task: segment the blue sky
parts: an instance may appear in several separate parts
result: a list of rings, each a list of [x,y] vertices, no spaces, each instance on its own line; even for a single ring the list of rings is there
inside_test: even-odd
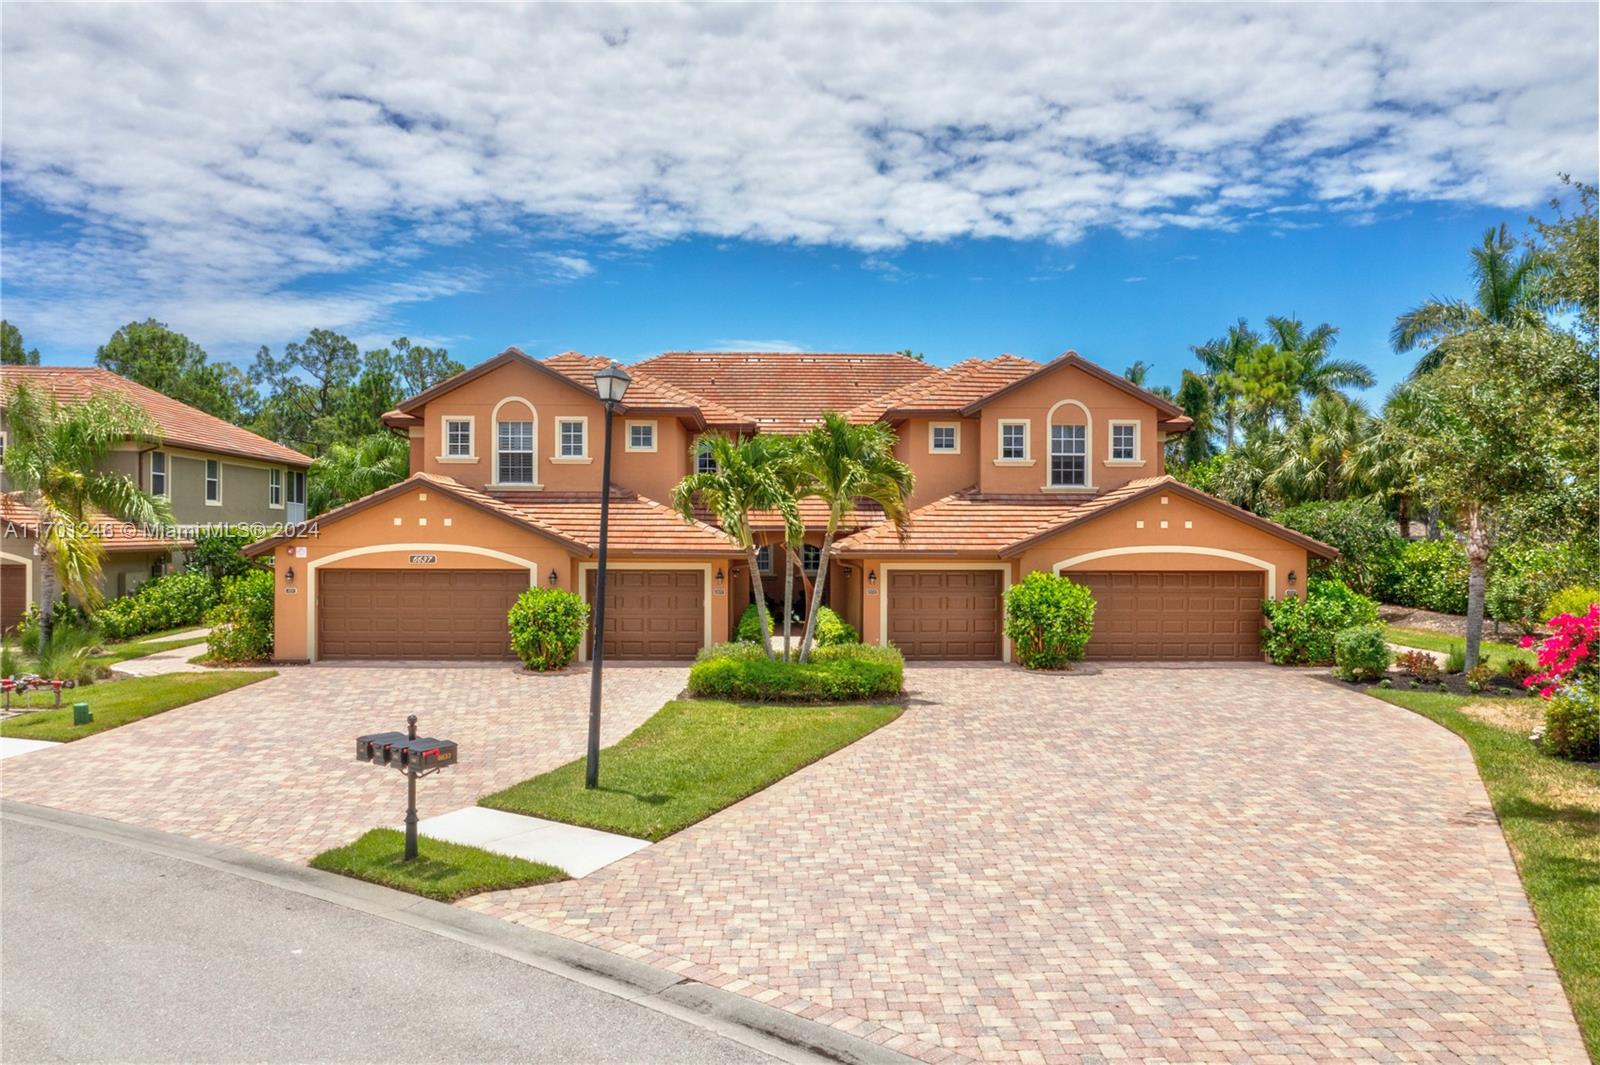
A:
[[[123,321],[152,315],[193,336],[215,356],[239,360],[325,325],[373,346],[399,334],[443,344],[469,364],[514,343],[538,355],[571,348],[630,360],[670,348],[917,349],[939,363],[1006,351],[1043,359],[1070,347],[1117,370],[1143,358],[1156,382],[1173,383],[1197,344],[1238,318],[1284,313],[1341,327],[1339,354],[1369,362],[1386,388],[1411,366],[1386,346],[1394,315],[1430,295],[1467,294],[1467,250],[1488,226],[1540,210],[1563,170],[1591,180],[1596,172],[1596,14],[1593,5],[809,8],[31,7],[7,8],[0,75],[0,273],[5,313],[52,362],[82,362]]]

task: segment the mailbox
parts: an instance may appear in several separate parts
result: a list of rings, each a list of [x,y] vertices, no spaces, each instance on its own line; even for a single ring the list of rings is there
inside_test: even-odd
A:
[[[375,762],[379,764],[390,764],[394,747],[409,742],[405,733],[397,732],[384,732],[357,737],[357,760],[364,762]]]
[[[417,855],[416,781],[421,777],[430,775],[457,762],[458,746],[454,741],[416,737],[416,715],[407,717],[408,732],[385,732],[358,736],[356,744],[357,761],[392,767],[400,770],[408,779],[408,797],[406,818],[405,860],[413,860]]]

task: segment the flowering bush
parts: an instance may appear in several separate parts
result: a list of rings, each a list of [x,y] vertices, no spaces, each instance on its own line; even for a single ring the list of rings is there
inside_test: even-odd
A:
[[[1548,700],[1560,687],[1586,680],[1592,688],[1600,679],[1600,664],[1596,660],[1596,652],[1600,650],[1600,604],[1592,604],[1584,615],[1561,614],[1551,619],[1552,636],[1544,641],[1537,655],[1539,670],[1523,681],[1527,687],[1540,687],[1542,696]],[[1534,645],[1533,636],[1524,636],[1522,646],[1528,649]]]
[[[1540,743],[1550,754],[1576,760],[1593,759],[1600,755],[1600,691],[1593,682],[1578,682],[1564,686],[1545,705],[1545,727]]]

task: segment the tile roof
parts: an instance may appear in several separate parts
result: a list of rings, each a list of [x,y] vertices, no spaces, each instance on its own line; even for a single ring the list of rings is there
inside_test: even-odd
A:
[[[629,371],[635,370],[750,417],[761,432],[801,433],[817,422],[824,410],[848,411],[881,394],[940,372],[934,367],[903,355],[888,353],[786,353],[678,351],[665,353],[633,365]]]
[[[728,555],[739,550],[732,540],[718,529],[702,521],[686,522],[671,507],[635,493],[614,487],[609,508],[608,549],[634,556]],[[496,493],[506,507],[564,535],[597,551],[599,541],[600,493],[553,493],[542,491],[504,491]]]
[[[1072,351],[1068,351],[1047,363],[1035,364],[1032,371],[972,399],[962,410],[963,414],[971,415],[984,405],[1019,387],[1032,377],[1044,375],[1063,368],[1074,367],[1149,404],[1168,417],[1161,424],[1177,427],[1178,423],[1189,421],[1182,410],[1171,401],[1138,385]]]
[[[1042,364],[1006,353],[992,359],[969,359],[875,397],[847,412],[852,421],[868,422],[887,416],[917,414],[957,414],[965,406],[1038,370]]]
[[[126,552],[189,548],[194,546],[192,540],[176,536],[167,536],[96,513],[89,522],[102,539],[102,547],[108,552]],[[27,535],[38,536],[41,520],[39,512],[24,502],[20,492],[0,493],[0,526],[12,526]]]
[[[24,383],[51,394],[63,404],[85,401],[96,393],[118,394],[141,406],[159,426],[165,444],[296,466],[310,466],[312,458],[99,367],[4,366],[0,371],[0,399]]]
[[[703,396],[697,395],[635,367],[627,367],[632,381],[625,396],[624,408],[630,412],[699,413],[708,425],[731,428],[754,427],[753,419]],[[595,392],[594,373],[615,361],[603,356],[589,356],[569,351],[542,360],[544,365],[567,377],[586,392]]]

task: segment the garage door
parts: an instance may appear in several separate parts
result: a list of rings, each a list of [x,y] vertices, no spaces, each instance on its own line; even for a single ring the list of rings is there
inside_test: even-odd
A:
[[[1257,572],[1071,572],[1065,576],[1088,587],[1096,600],[1094,631],[1085,653],[1090,659],[1189,660],[1243,660],[1260,658],[1259,631],[1262,624],[1263,573]]]
[[[507,613],[518,596],[529,587],[529,574],[523,570],[493,570],[489,571],[408,569],[404,570],[323,570],[317,576],[319,657],[326,659],[510,659]]]
[[[27,607],[26,569],[24,565],[7,563],[0,566],[0,632],[8,631],[21,619]]]
[[[606,659],[691,659],[704,644],[705,610],[703,575],[700,571],[672,570],[627,570],[607,571],[605,623],[606,628],[605,651]],[[588,578],[589,601],[594,603],[597,573],[591,572]],[[588,641],[592,652],[592,626]]]
[[[998,660],[1001,656],[1001,572],[993,570],[889,570],[888,575],[888,639],[909,659]]]

